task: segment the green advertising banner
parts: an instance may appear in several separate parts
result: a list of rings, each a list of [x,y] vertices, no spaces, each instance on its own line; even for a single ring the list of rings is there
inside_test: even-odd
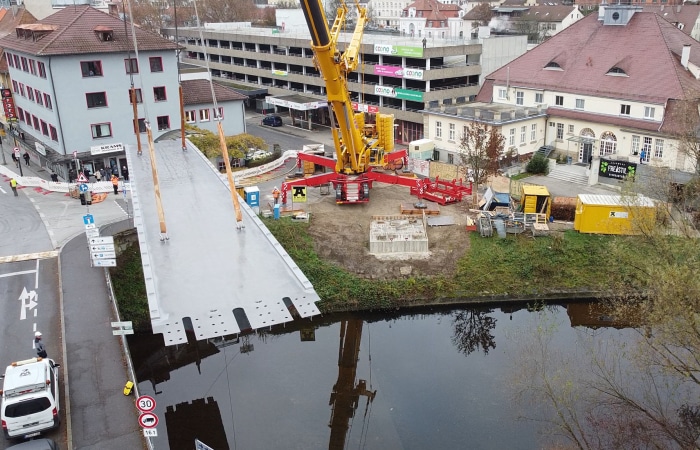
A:
[[[423,102],[423,92],[406,89],[400,88],[394,88],[396,98],[402,99],[419,102]]]
[[[399,56],[417,58],[423,58],[423,48],[421,47],[397,46],[393,46],[394,54],[392,55]]]

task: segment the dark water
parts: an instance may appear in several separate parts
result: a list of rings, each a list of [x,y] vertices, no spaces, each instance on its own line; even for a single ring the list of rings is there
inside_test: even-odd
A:
[[[514,405],[509,382],[517,368],[521,337],[535,330],[538,316],[523,309],[511,313],[496,309],[459,309],[409,315],[328,316],[305,324],[302,329],[286,326],[269,333],[164,348],[160,336],[135,336],[129,340],[141,393],[152,395],[157,399],[158,437],[154,439],[155,449],[194,449],[194,437],[217,450],[230,449],[321,449],[325,448],[408,449],[530,449],[542,447],[536,423],[517,419],[522,411]],[[553,349],[565,351],[576,346],[577,334],[569,324],[605,325],[604,321],[584,304],[550,308],[550,318],[558,323]],[[599,337],[620,332],[612,328],[597,332]]]

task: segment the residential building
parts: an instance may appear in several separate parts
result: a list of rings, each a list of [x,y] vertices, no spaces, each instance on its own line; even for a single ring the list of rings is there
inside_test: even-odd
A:
[[[462,11],[458,5],[454,4],[445,4],[435,0],[417,0],[403,9],[399,22],[399,28],[402,34],[408,36],[413,37],[430,39],[435,38],[464,38],[465,34],[464,23],[461,19]]]
[[[150,122],[155,139],[179,125],[179,106],[176,43],[135,27],[138,46],[138,57],[134,51],[131,29],[125,34],[124,21],[86,5],[64,8],[37,23],[17,25],[14,32],[0,39],[0,47],[4,48],[12,84],[20,131],[37,143],[36,151],[43,155],[45,163],[62,175],[75,163],[73,154],[92,170],[105,166],[124,165],[124,146],[136,144],[135,128],[141,133],[141,142],[145,144],[146,120]],[[138,121],[135,125],[130,93],[132,82],[136,89]]]
[[[530,51],[487,76],[476,101],[496,104],[526,107],[546,106],[548,118],[543,143],[551,145],[582,163],[598,157],[638,163],[644,149],[644,163],[689,172],[697,171],[696,161],[679,151],[678,130],[682,130],[688,116],[697,119],[697,100],[700,89],[700,43],[654,13],[642,12],[640,7],[625,5],[602,6],[598,14],[587,16]]]
[[[643,7],[643,12],[654,12],[681,30],[695,39],[700,41],[700,5],[694,4],[679,4],[675,5],[663,4],[660,5],[656,4],[650,5],[646,3]]]
[[[389,27],[398,29],[399,25],[399,22],[402,12],[411,2],[410,0],[370,0],[368,3],[369,10],[371,13],[373,22],[380,27]]]
[[[21,24],[34,23],[37,19],[23,7],[19,7],[15,6],[8,9],[0,8],[0,38],[15,32],[15,27]],[[11,84],[6,58],[4,54],[4,50],[0,47],[0,87],[5,88],[9,88]],[[7,123],[4,117],[4,110],[0,110],[0,119],[3,123]]]
[[[225,135],[232,135],[240,134],[245,132],[245,110],[244,101],[248,98],[230,88],[217,83],[213,83],[217,106],[215,110],[209,82],[206,78],[182,81],[185,123],[216,133],[218,132],[216,117],[223,119],[222,124],[225,128]]]
[[[110,4],[115,4],[107,0],[30,0],[17,0],[20,3],[34,16],[40,20],[52,15],[60,9],[70,6],[71,7],[82,5],[88,5],[107,13]]]

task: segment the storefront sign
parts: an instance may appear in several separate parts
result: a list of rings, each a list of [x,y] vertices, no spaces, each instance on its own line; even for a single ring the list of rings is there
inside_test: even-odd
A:
[[[419,102],[423,102],[423,92],[406,89],[399,88],[395,88],[395,97],[401,99]]]
[[[403,78],[409,79],[422,80],[423,80],[424,70],[422,69],[409,68],[405,68],[403,71]]]
[[[329,106],[326,101],[313,101],[305,103],[299,103],[275,97],[269,96],[265,98],[265,102],[269,104],[302,111],[311,110]]]
[[[633,180],[636,172],[637,164],[623,161],[601,159],[599,171],[599,176],[623,180],[630,176]]]
[[[91,155],[96,155],[115,152],[119,152],[124,151],[124,147],[122,143],[116,143],[112,144],[107,144],[99,146],[91,146]]]
[[[375,85],[374,88],[374,94],[377,95],[388,97],[396,97],[396,95],[395,91],[393,87],[387,86]]]
[[[12,91],[9,89],[1,89],[0,93],[2,97],[3,108],[5,116],[8,122],[18,122]]]
[[[352,102],[352,106],[354,111],[361,111],[366,113],[375,114],[379,112],[379,107],[377,106],[364,104],[360,104],[356,102]]]
[[[282,76],[287,76],[288,74],[288,72],[286,71],[273,69],[271,72],[273,75]]]
[[[387,76],[401,78],[403,75],[403,68],[401,67],[390,66],[380,65],[374,65],[374,75]]]
[[[374,52],[375,54],[419,58],[423,57],[423,47],[396,46],[385,44],[374,44]]]
[[[46,150],[44,146],[40,143],[39,142],[35,142],[35,147],[36,151],[42,155],[46,156]]]

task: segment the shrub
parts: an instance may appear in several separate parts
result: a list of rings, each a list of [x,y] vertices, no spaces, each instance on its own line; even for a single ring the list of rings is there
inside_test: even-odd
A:
[[[526,167],[527,172],[533,174],[542,174],[547,175],[549,171],[549,163],[548,159],[543,156],[539,154],[535,154],[528,163]]]

